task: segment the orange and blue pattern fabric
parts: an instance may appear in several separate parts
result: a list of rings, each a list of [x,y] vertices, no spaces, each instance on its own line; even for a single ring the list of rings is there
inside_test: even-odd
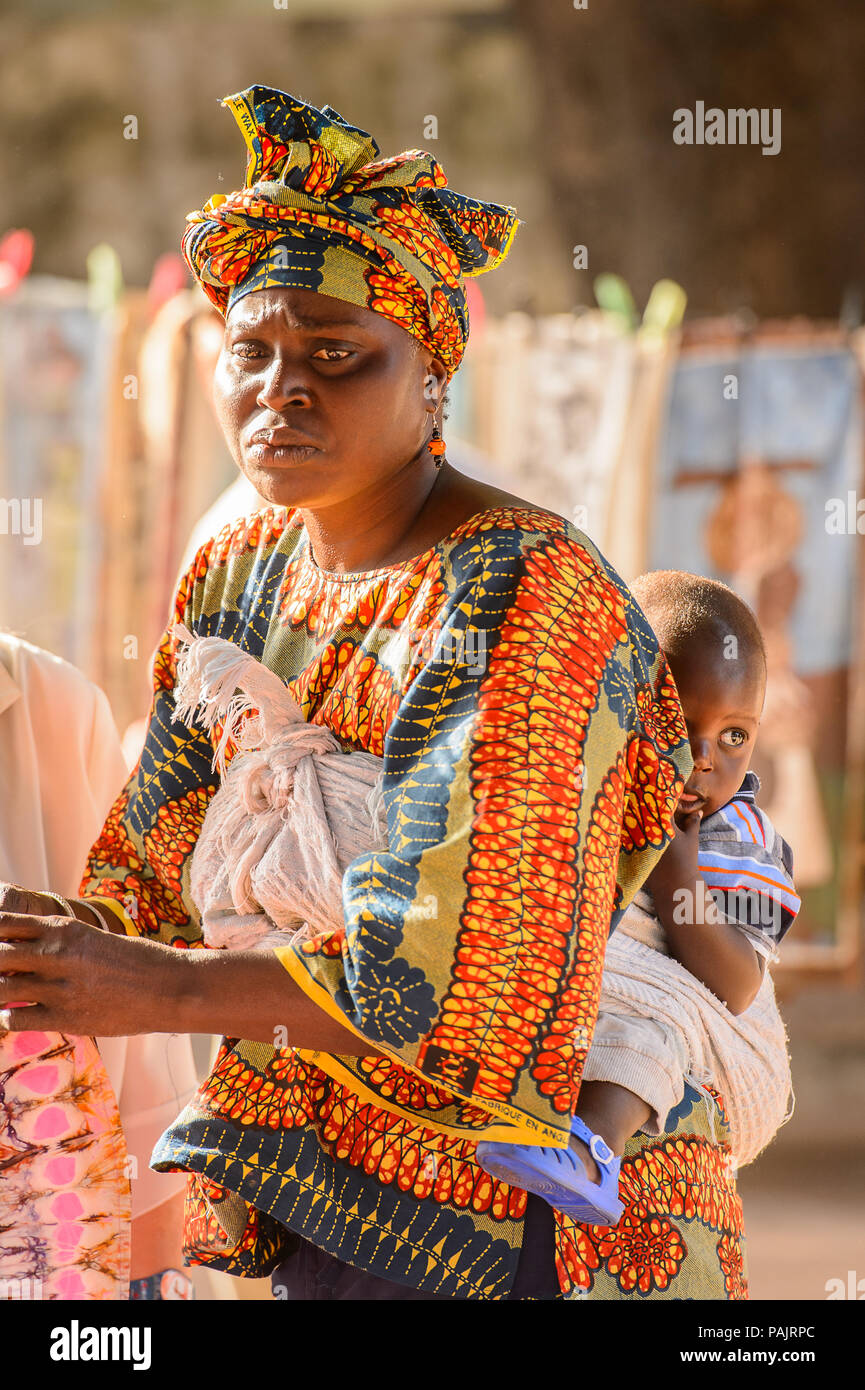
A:
[[[206,294],[223,315],[242,295],[268,288],[288,286],[318,292],[383,314],[431,349],[452,376],[462,359],[470,328],[463,280],[495,269],[509,252],[519,221],[513,208],[472,199],[451,189],[439,161],[421,149],[379,159],[378,143],[327,105],[321,110],[277,89],[257,85],[223,100],[237,120],[248,148],[245,188],[228,194],[215,194],[201,210],[189,214],[182,244],[184,258]]]
[[[363,574],[333,575],[317,569],[299,513],[270,507],[225,529],[201,549],[178,589],[173,616],[155,657],[153,702],[144,751],[91,853],[82,892],[137,907],[128,928],[182,948],[201,944],[200,921],[189,895],[189,858],[216,782],[211,759],[220,735],[174,721],[175,618],[199,635],[226,637],[281,676],[310,720],[329,727],[347,748],[383,757],[389,848],[354,860],[344,878],[345,930],[275,952],[301,991],[386,1057],[347,1057],[226,1038],[209,1078],[154,1151],[154,1167],[189,1170],[186,1258],[246,1276],[264,1274],[280,1260],[293,1231],[348,1263],[425,1291],[470,1299],[503,1299],[514,1281],[527,1195],[486,1175],[474,1160],[479,1138],[565,1144],[597,1013],[606,936],[670,840],[675,806],[691,763],[684,721],[669,670],[647,623],[628,591],[590,542],[559,516],[526,507],[482,511],[418,558]],[[563,1297],[724,1297],[741,1295],[741,1213],[729,1164],[721,1102],[690,1092],[667,1136],[632,1141],[622,1171],[628,1210],[615,1233],[557,1217],[557,1265]]]

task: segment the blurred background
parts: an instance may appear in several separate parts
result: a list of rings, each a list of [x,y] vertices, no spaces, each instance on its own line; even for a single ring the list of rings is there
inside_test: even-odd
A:
[[[725,579],[755,607],[769,645],[771,676],[757,765],[765,808],[794,849],[803,908],[775,974],[791,1039],[797,1110],[768,1152],[741,1174],[753,1298],[825,1299],[828,1281],[865,1279],[865,1020],[861,965],[865,779],[865,646],[863,642],[865,193],[860,154],[865,123],[865,11],[852,0],[835,0],[831,13],[804,0],[619,0],[615,7],[550,0],[440,0],[436,6],[381,0],[35,0],[26,9],[0,4],[5,73],[0,96],[0,625],[73,662],[105,689],[134,766],[150,699],[149,666],[179,572],[210,533],[258,504],[220,440],[208,393],[222,322],[191,284],[177,250],[186,212],[243,184],[244,144],[220,98],[257,82],[280,87],[373,133],[385,155],[413,147],[433,152],[455,189],[516,207],[523,222],[503,269],[471,282],[472,343],[451,389],[445,436],[453,464],[565,515],[594,539],[627,580],[646,568],[677,567]]]

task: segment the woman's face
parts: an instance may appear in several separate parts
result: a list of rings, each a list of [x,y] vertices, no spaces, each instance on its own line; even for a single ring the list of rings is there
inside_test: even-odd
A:
[[[446,382],[445,367],[407,332],[381,314],[308,290],[281,288],[249,293],[230,310],[214,378],[214,396],[219,419],[235,461],[262,497],[278,505],[314,508],[338,504],[387,481],[420,452],[431,432],[430,399],[441,399]]]

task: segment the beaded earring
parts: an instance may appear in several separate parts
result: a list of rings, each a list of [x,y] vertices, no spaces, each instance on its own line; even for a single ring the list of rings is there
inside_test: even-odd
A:
[[[427,446],[429,452],[434,456],[436,469],[440,469],[444,460],[446,445],[441,436],[437,423],[434,420],[432,435]]]

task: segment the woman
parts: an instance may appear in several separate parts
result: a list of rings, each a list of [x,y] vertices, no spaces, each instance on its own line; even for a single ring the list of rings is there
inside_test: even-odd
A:
[[[273,1271],[277,1298],[372,1298],[741,1297],[740,1207],[726,1162],[722,1109],[685,1104],[664,1140],[633,1140],[623,1165],[624,1218],[615,1232],[586,1228],[484,1174],[474,1159],[480,1138],[565,1145],[596,1012],[606,936],[670,839],[673,808],[691,764],[678,698],[651,631],[621,582],[590,543],[561,518],[456,474],[436,451],[441,400],[468,338],[463,277],[494,268],[510,249],[516,214],[454,194],[434,158],[415,150],[379,161],[377,144],[327,106],[322,112],[280,92],[257,86],[228,100],[248,143],[246,188],[191,215],[183,246],[190,266],[227,321],[215,388],[224,434],[242,471],[271,506],[205,544],[177,590],[175,614],[194,634],[227,637],[283,677],[311,723],[327,724],[345,746],[384,757],[389,850],[355,860],[344,877],[345,932],[261,953],[175,950],[200,942],[199,918],[189,895],[188,860],[214,787],[212,737],[172,722],[177,639],[167,630],[154,663],[154,697],[144,754],[93,849],[75,924],[40,915],[45,906],[8,892],[0,928],[5,969],[28,971],[27,996],[42,1024],[106,1033],[173,1028],[226,1035],[211,1076],[155,1150],[154,1166],[191,1172],[186,1224],[187,1257],[244,1276]],[[100,935],[93,905],[138,939]],[[134,923],[120,905],[130,891],[138,904]]]

